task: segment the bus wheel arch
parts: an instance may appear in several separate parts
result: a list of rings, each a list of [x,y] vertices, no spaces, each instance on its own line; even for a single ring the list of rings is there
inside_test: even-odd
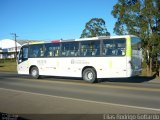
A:
[[[39,79],[40,78],[39,71],[38,67],[34,65],[30,67],[29,72],[29,73],[32,78]]]
[[[87,66],[83,68],[82,71],[82,76],[83,80],[87,81],[88,82],[93,83],[97,82],[97,73],[95,68],[91,66]]]

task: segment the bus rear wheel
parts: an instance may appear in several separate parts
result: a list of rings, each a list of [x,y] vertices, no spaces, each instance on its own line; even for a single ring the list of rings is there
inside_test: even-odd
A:
[[[37,67],[32,67],[30,73],[31,77],[37,79],[41,76],[39,76],[39,71]]]
[[[93,83],[97,82],[97,80],[96,71],[92,68],[86,68],[83,72],[82,77],[84,78],[82,79],[88,82]]]

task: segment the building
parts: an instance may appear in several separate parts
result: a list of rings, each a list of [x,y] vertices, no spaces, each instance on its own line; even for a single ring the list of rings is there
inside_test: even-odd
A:
[[[15,45],[15,40],[7,39],[2,39],[4,40],[0,40],[0,59],[11,58],[15,58],[16,48],[17,46],[17,54],[20,50],[20,47],[24,44],[32,42],[40,42],[40,40],[17,40],[16,44]]]
[[[17,41],[15,44],[15,41],[10,39],[2,39],[4,40],[0,40],[0,59],[7,58],[15,58],[16,48],[17,46],[17,52],[19,52],[21,46]]]

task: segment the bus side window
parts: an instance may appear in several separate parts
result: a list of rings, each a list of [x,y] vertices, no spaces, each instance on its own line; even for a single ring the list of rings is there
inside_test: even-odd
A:
[[[58,47],[55,51],[55,56],[58,57],[59,55],[59,51]]]
[[[46,49],[46,55],[45,56],[49,57],[53,56],[53,48],[51,47],[49,47],[47,51]]]
[[[103,55],[106,56],[110,56],[114,53],[113,52],[112,48],[113,40],[103,40],[103,46],[102,51],[103,49]]]
[[[124,55],[125,53],[124,54],[125,50],[125,40],[119,39],[120,40],[115,40],[114,44],[115,42],[115,55],[120,56]]]
[[[88,51],[85,45],[81,46],[81,56],[87,56]]]
[[[39,56],[38,53],[39,55],[38,50],[33,50],[33,57],[39,57]]]
[[[96,56],[97,52],[97,49],[94,49],[92,52],[92,56]]]
[[[103,48],[102,49],[103,53],[101,53],[105,56],[120,56],[125,55],[125,39],[115,39],[111,40],[103,40]]]
[[[44,55],[44,50],[45,49],[41,48],[39,50],[39,57],[43,57]]]
[[[83,56],[87,56],[88,54],[87,55],[88,51],[89,50],[85,49],[83,51]]]
[[[50,50],[48,54],[49,57],[53,56],[53,51]]]
[[[112,48],[110,44],[106,44],[103,48],[103,55],[109,55],[109,56],[113,54]]]
[[[100,41],[85,41],[81,42],[81,56],[99,56],[100,54]]]
[[[38,57],[43,57],[44,55],[44,51],[43,44],[34,44],[36,45],[32,45],[31,44],[30,49],[29,57],[33,58]]]
[[[113,52],[112,48],[108,47],[110,48],[107,48],[107,52],[106,55],[112,55],[113,53]]]
[[[60,44],[58,43],[46,43],[44,49],[45,53],[45,57],[50,57],[59,56],[59,54]]]
[[[122,55],[122,51],[119,49],[115,52],[118,52],[115,54],[119,55]]]
[[[61,51],[62,49],[61,54],[63,56],[65,56],[72,57],[80,55],[78,54],[79,50],[78,51],[79,47],[79,42],[74,42],[76,41],[72,42],[62,43],[62,45],[61,49],[62,47]]]

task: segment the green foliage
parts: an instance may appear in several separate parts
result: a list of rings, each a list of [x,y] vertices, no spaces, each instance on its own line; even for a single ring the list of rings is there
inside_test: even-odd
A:
[[[144,47],[148,46],[146,45],[154,46],[149,43],[153,43],[153,39],[157,44],[160,33],[160,1],[158,0],[119,0],[117,4],[113,7],[112,15],[117,19],[117,22],[115,23],[114,32],[117,34],[123,35],[126,34],[133,34],[138,36],[142,38]]]
[[[82,32],[81,37],[82,38],[90,37],[103,36],[107,36],[111,34],[108,32],[106,27],[105,26],[105,21],[103,19],[99,18],[93,18],[88,22],[86,23],[85,28]]]
[[[117,20],[115,24],[114,31],[117,34],[121,35],[128,34],[132,34],[138,36],[142,39],[142,43],[144,51],[149,51],[150,58],[156,57],[157,53],[160,53],[160,0],[119,0],[117,4],[113,6],[112,14]]]

